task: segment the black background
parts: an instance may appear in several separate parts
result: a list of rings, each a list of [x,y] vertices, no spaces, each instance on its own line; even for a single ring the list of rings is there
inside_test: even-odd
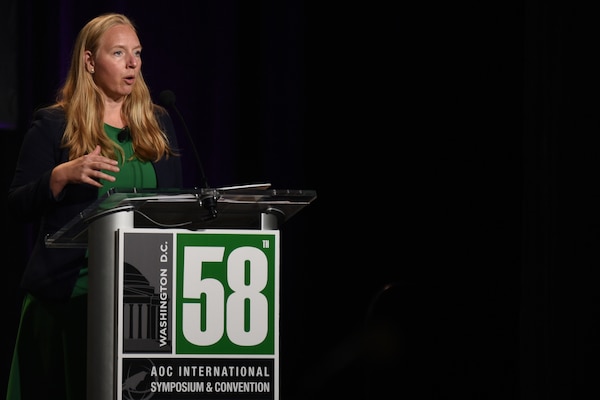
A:
[[[270,181],[275,188],[314,189],[319,198],[282,227],[281,360],[281,399],[332,398],[387,398],[538,399],[590,398],[598,394],[598,241],[597,182],[598,160],[598,63],[595,51],[598,29],[591,7],[561,2],[530,1],[458,6],[454,4],[333,3],[292,1],[217,1],[149,3],[140,1],[109,1],[83,4],[73,1],[21,1],[15,4],[16,34],[7,42],[17,43],[15,56],[17,89],[16,128],[3,131],[8,186],[20,142],[33,108],[51,102],[65,74],[73,38],[86,21],[102,11],[123,11],[136,21],[143,46],[144,75],[155,97],[164,89],[172,89],[203,160],[212,187]],[[25,231],[7,214],[11,262],[6,264],[6,334],[15,335],[20,299],[16,285],[26,256]],[[180,126],[188,186],[194,186],[199,178]]]

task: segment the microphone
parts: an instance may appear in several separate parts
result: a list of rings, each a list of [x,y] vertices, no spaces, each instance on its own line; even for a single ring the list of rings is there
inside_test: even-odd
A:
[[[184,130],[194,154],[198,169],[200,173],[200,178],[201,188],[210,189],[204,169],[199,155],[190,132],[184,119],[181,113],[175,104],[175,95],[173,91],[169,90],[163,90],[159,96],[159,103],[166,108],[172,108],[176,113],[184,129]],[[217,217],[216,203],[216,197],[212,195],[202,200],[202,206],[209,211],[210,215],[208,219],[213,219]]]
[[[121,143],[122,143],[130,139],[130,131],[128,126],[126,126],[120,130],[117,136],[118,141]]]

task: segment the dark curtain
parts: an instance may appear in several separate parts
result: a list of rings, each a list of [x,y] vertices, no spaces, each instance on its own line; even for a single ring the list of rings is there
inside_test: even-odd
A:
[[[319,198],[282,227],[281,292],[281,399],[374,398],[553,399],[588,398],[597,393],[599,337],[598,242],[600,235],[597,181],[599,154],[595,41],[598,35],[592,7],[532,0],[471,6],[285,1],[172,1],[161,3],[132,0],[94,2],[13,0],[16,5],[17,77],[17,127],[5,131],[7,186],[10,180],[16,154],[33,109],[50,102],[65,75],[75,34],[88,19],[107,10],[127,13],[137,24],[143,49],[143,74],[156,98],[163,89],[171,89],[199,152],[211,187],[269,181],[275,188],[316,189]],[[17,283],[26,257],[25,230],[7,214],[10,252],[14,254],[6,299],[15,335],[20,301]],[[200,179],[189,141],[176,119],[184,154],[186,186],[196,186]],[[12,343],[8,343],[3,362],[7,365]]]
[[[526,7],[524,90],[524,176],[525,190],[524,203],[523,266],[521,274],[521,391],[525,399],[580,398],[599,395],[596,380],[600,370],[597,362],[600,348],[599,323],[600,299],[597,288],[599,277],[599,193],[597,181],[600,157],[600,143],[598,135],[598,63],[593,51],[599,29],[590,7],[561,2],[528,1]]]

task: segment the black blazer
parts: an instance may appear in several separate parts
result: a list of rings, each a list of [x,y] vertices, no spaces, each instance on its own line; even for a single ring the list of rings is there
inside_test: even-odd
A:
[[[60,146],[66,123],[64,110],[52,108],[43,108],[34,113],[31,125],[24,138],[15,170],[15,174],[8,193],[8,205],[10,212],[25,223],[31,222],[36,230],[35,242],[23,275],[21,284],[25,290],[37,297],[46,299],[65,300],[70,297],[80,269],[84,265],[86,249],[46,248],[44,241],[47,235],[52,235],[98,198],[98,188],[85,184],[73,184],[67,185],[58,199],[54,198],[50,190],[50,177],[52,169],[58,164],[68,161],[68,150]],[[171,157],[153,163],[156,174],[158,188],[182,188],[182,170],[180,157]],[[168,114],[158,114],[161,125],[165,131],[173,148],[177,149],[178,145],[172,120]]]

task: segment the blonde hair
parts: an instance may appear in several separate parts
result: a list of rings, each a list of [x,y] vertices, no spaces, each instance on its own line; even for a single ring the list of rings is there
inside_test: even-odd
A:
[[[66,126],[62,142],[63,146],[69,149],[69,159],[73,159],[93,151],[97,144],[101,145],[103,155],[114,159],[118,150],[123,160],[123,149],[108,137],[104,130],[104,104],[102,94],[85,67],[85,52],[90,51],[93,55],[98,51],[100,40],[106,31],[117,25],[126,25],[137,31],[131,20],[122,14],[108,13],[97,17],[88,22],[78,34],[73,51],[71,64],[64,84],[58,93],[55,107],[63,108],[66,114]],[[121,111],[123,120],[127,122],[130,131],[135,157],[143,161],[157,161],[164,157],[176,155],[159,123],[155,113],[166,113],[165,109],[153,103],[149,90],[140,71],[133,87],[132,93],[125,98]]]

